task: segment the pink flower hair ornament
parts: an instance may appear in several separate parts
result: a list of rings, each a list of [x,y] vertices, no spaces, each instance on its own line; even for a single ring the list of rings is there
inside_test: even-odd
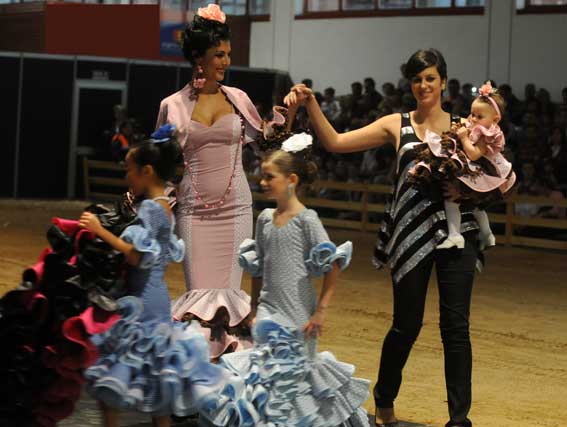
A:
[[[492,82],[488,81],[478,89],[480,90],[478,91],[481,96],[489,96],[496,93],[496,89],[492,87],[491,83]]]
[[[493,95],[497,93],[497,89],[493,88],[490,81],[487,81],[485,84],[480,87],[478,91],[479,93],[479,98],[481,97],[489,101],[492,105],[496,112],[497,112],[498,116],[502,117],[502,115],[499,107],[495,100],[493,99],[491,95]]]
[[[224,24],[226,21],[226,16],[224,12],[223,13],[218,4],[208,4],[207,8],[198,8],[197,15],[205,19],[210,20],[217,21]]]

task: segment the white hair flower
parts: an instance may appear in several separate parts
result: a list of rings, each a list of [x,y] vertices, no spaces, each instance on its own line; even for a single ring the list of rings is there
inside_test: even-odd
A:
[[[281,148],[284,151],[292,153],[296,153],[301,151],[311,146],[313,140],[312,136],[306,133],[299,133],[301,134],[296,134],[287,139],[282,145]]]

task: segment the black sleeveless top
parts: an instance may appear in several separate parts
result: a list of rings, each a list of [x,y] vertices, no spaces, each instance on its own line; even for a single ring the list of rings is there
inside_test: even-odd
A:
[[[409,272],[434,251],[437,245],[447,237],[447,226],[443,200],[439,198],[433,198],[427,195],[407,180],[409,171],[415,164],[416,155],[413,148],[423,143],[417,136],[411,122],[409,113],[403,113],[401,121],[401,133],[397,159],[396,177],[381,227],[379,231],[373,259],[374,264],[378,269],[387,264],[390,268],[394,284],[398,282]],[[473,230],[478,230],[478,225],[471,211],[462,211],[461,233]],[[460,122],[460,118],[456,116],[451,116],[452,123]]]

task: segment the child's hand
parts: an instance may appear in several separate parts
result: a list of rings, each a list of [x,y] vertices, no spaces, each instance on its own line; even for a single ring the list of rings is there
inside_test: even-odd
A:
[[[467,137],[469,133],[469,130],[464,126],[460,126],[456,131],[456,133],[459,139],[461,140]]]
[[[303,330],[306,337],[312,337],[316,338],[321,335],[322,336],[324,319],[325,319],[324,311],[318,309],[313,315],[309,321],[309,322],[304,325]]]
[[[80,227],[84,228],[96,234],[98,234],[103,229],[97,216],[89,212],[84,212],[81,216],[79,222]]]

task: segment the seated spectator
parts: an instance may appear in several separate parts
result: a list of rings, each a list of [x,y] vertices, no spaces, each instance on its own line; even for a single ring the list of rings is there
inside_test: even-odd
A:
[[[552,129],[549,139],[549,158],[555,179],[556,179],[560,190],[567,195],[567,137],[565,129],[558,125],[555,125]]]
[[[388,82],[387,82],[382,85],[382,89],[384,97],[392,96],[393,95],[397,92],[395,87],[392,83]]]
[[[366,114],[372,110],[376,110],[384,97],[375,89],[375,83],[374,78],[368,77],[364,79],[364,90],[365,90],[363,98],[364,112]]]
[[[380,148],[372,148],[374,149],[366,150],[363,154],[363,158],[360,167],[360,176],[366,181],[371,181],[376,174],[378,170],[378,166],[377,153]]]
[[[532,161],[527,161],[522,165],[521,172],[522,177],[517,185],[517,193],[521,195],[538,196],[543,196],[545,192],[540,180],[537,176],[536,163]],[[515,203],[515,211],[517,215],[524,216],[536,216],[539,211],[539,205],[531,203]]]
[[[385,184],[387,185],[392,183],[395,171],[396,163],[396,155],[395,148],[391,145],[385,145],[381,147],[380,146],[376,154],[377,162],[377,168],[374,176],[372,180],[372,184]]]
[[[347,183],[360,183],[361,179],[359,173],[360,167],[354,162],[349,162],[347,165]],[[353,202],[359,202],[362,197],[362,193],[358,191],[349,191],[347,195],[347,200]]]
[[[447,86],[448,93],[446,97],[442,100],[442,108],[448,112],[452,112],[454,104],[458,101],[464,106],[465,105],[465,101],[463,97],[460,92],[460,84],[459,80],[453,78],[448,81]]]
[[[451,114],[455,116],[466,118],[470,113],[468,110],[464,97],[460,96],[456,98],[455,99],[452,104]]]
[[[344,160],[344,156],[340,156],[339,160],[336,163],[335,169],[335,174],[338,181],[342,182],[346,182],[348,177],[348,171],[346,161]]]
[[[320,197],[324,197],[325,199],[332,200],[337,200],[342,201],[346,200],[346,194],[344,190],[330,188],[326,188],[324,193],[320,193]],[[326,172],[327,174],[327,181],[334,182],[342,182],[337,177],[335,172],[330,170]],[[336,210],[335,213],[336,216]]]
[[[381,105],[383,107],[388,107],[392,112],[397,113],[401,112],[403,107],[402,100],[402,96],[396,91],[390,96],[386,97]]]
[[[524,98],[522,108],[522,114],[529,112],[539,115],[540,111],[539,101],[536,96],[536,87],[533,83],[529,83],[525,85],[524,92]]]
[[[516,165],[521,167],[525,163],[537,161],[540,159],[542,151],[541,137],[537,126],[532,124],[528,124],[519,136],[515,157]]]
[[[565,114],[563,115],[567,116],[567,87],[564,87],[562,91],[562,103],[559,104],[558,111],[561,114]]]
[[[313,196],[324,199],[330,199],[329,194],[329,189],[323,186],[318,189]],[[327,171],[323,169],[318,169],[317,173],[317,177],[316,181],[321,182],[325,182],[329,180]]]
[[[543,166],[541,182],[543,188],[544,196],[549,198],[553,201],[563,201],[565,197],[560,188],[559,183],[555,175],[553,165],[551,161],[548,159],[544,162]],[[556,206],[550,207],[544,207],[546,206],[540,208],[539,213],[540,216],[548,218],[565,218],[566,214],[565,208]]]
[[[514,164],[516,163],[515,156],[517,149],[520,128],[515,126],[508,120],[502,120],[499,124],[502,131],[504,133],[505,141],[504,151],[502,153],[507,160]]]
[[[321,109],[324,114],[336,130],[342,111],[340,104],[335,97],[335,89],[331,87],[325,89],[321,105]]]
[[[522,112],[522,104],[520,100],[513,94],[511,86],[507,84],[504,84],[499,87],[499,93],[503,98],[506,104],[506,110],[508,120],[517,125],[521,124]]]
[[[111,151],[112,159],[116,162],[120,162],[124,161],[126,155],[129,149],[132,144],[132,137],[134,132],[134,128],[133,124],[131,120],[126,120],[119,125],[118,132],[112,137],[111,146]]]
[[[546,89],[540,88],[537,93],[537,100],[540,106],[540,114],[545,115],[553,115],[555,110],[555,106],[551,100],[551,95]]]
[[[547,139],[551,134],[552,130],[554,126],[554,115],[550,114],[542,114],[540,118],[540,127],[542,136]]]
[[[517,193],[531,196],[546,197],[554,201],[562,201],[566,198],[557,187],[557,182],[553,174],[553,168],[550,162],[545,163],[543,168],[540,172],[536,167],[536,162],[525,162],[522,167],[522,177],[517,187]],[[565,209],[558,207],[549,207],[528,203],[516,203],[515,210],[517,215],[526,216],[541,216],[551,218],[565,218]]]
[[[351,94],[345,98],[345,103],[344,118],[345,126],[345,130],[355,129],[361,127],[361,122],[366,113],[365,101],[362,92],[363,85],[359,82],[353,82],[351,85]]]
[[[313,88],[313,83],[312,79],[308,78],[304,79],[303,78],[302,82],[304,85],[311,89]]]
[[[522,121],[521,128],[526,128],[530,126],[533,126],[538,127],[539,125],[539,119],[536,113],[530,112],[526,112],[522,117]]]

